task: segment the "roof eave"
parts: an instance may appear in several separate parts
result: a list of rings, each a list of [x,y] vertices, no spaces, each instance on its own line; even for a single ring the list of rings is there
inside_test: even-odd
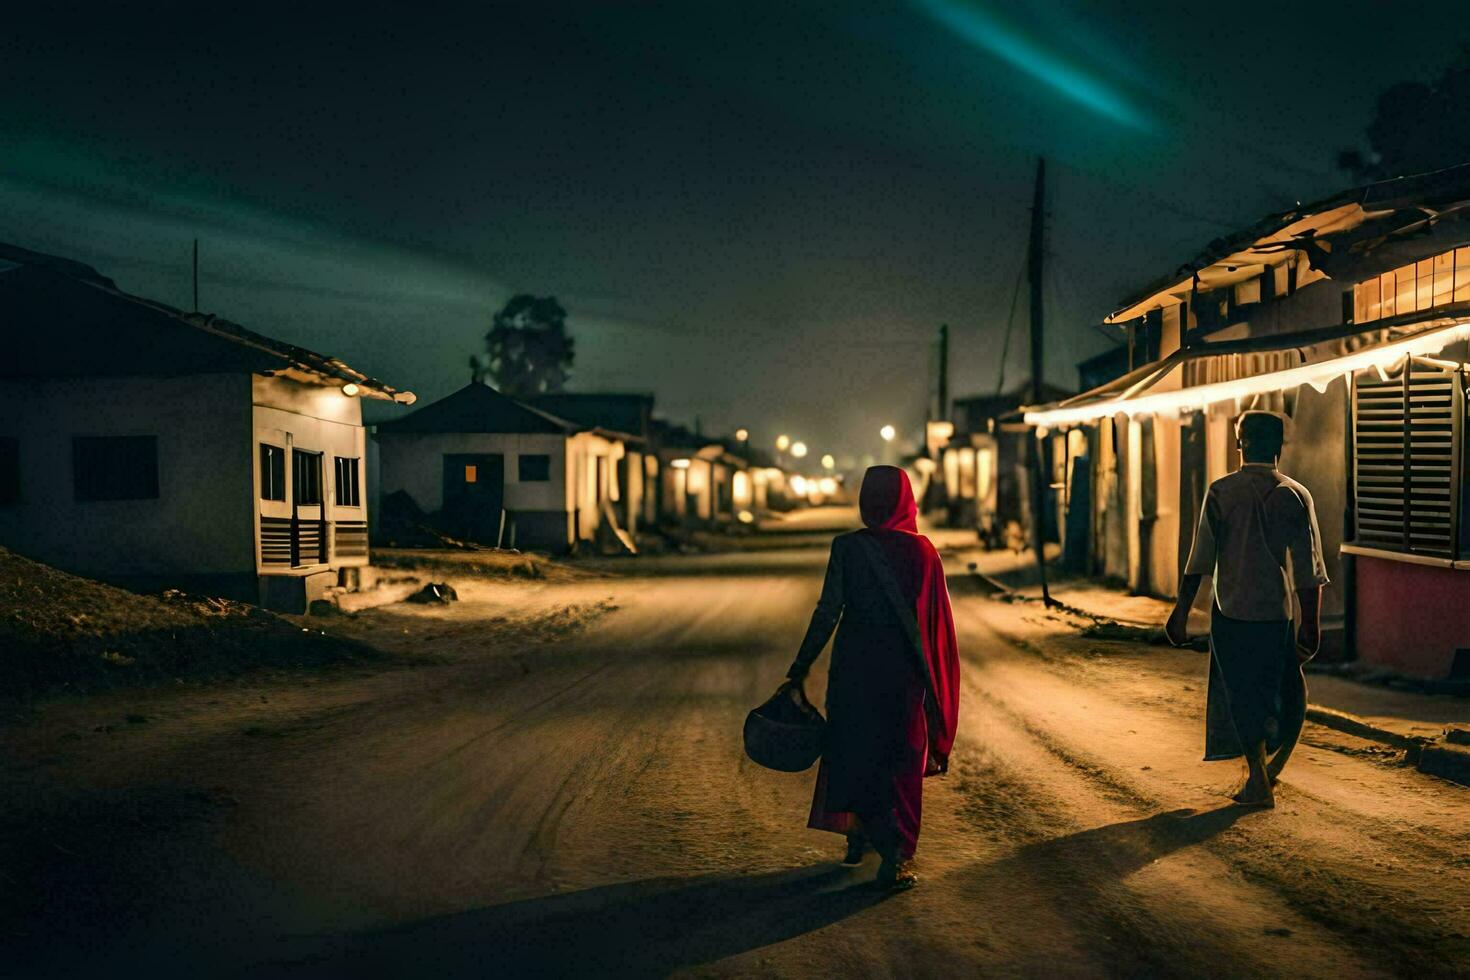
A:
[[[1357,186],[1306,205],[1269,215],[1239,232],[1219,240],[1173,273],[1134,295],[1103,321],[1109,325],[1127,322],[1163,306],[1178,303],[1190,293],[1195,275],[1221,270],[1210,278],[1209,289],[1219,289],[1258,274],[1240,267],[1281,264],[1297,252],[1292,244],[1315,238],[1324,238],[1351,230],[1366,222],[1428,200],[1450,200],[1442,194],[1470,194],[1470,163],[1454,167]],[[1231,265],[1240,270],[1232,274]]]

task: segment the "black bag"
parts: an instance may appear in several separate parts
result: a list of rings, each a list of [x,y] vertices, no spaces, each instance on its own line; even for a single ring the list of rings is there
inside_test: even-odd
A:
[[[821,755],[824,747],[826,722],[823,716],[806,698],[800,686],[795,689],[801,694],[799,703],[790,696],[792,684],[784,685],[767,701],[749,713],[744,724],[743,736],[745,752],[750,759],[763,767],[784,772],[801,772],[811,767]]]

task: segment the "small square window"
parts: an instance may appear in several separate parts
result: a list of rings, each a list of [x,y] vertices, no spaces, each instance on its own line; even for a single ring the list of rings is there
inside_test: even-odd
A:
[[[464,467],[464,483],[469,484],[476,483],[478,478],[478,469],[476,465],[467,463]]]
[[[156,499],[159,495],[157,440],[155,436],[73,437],[73,471],[75,500],[82,502]]]
[[[286,500],[285,481],[285,450],[281,447],[263,443],[260,446],[260,487],[261,499],[269,501],[282,501]]]
[[[518,478],[520,482],[544,482],[550,480],[550,456],[546,454],[521,454],[518,458]]]

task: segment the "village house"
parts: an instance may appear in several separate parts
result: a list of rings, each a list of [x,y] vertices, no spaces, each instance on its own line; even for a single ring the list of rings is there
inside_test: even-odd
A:
[[[660,522],[671,527],[692,526],[715,527],[739,520],[740,511],[735,504],[738,481],[742,498],[752,493],[746,460],[733,452],[722,441],[661,420],[655,420],[655,426],[661,475],[659,490]]]
[[[656,523],[658,514],[656,491],[659,471],[658,455],[653,446],[654,429],[652,415],[655,399],[653,395],[642,393],[562,393],[535,396],[526,400],[527,404],[562,419],[588,427],[628,435],[624,452],[617,462],[616,485],[622,495],[613,503],[620,527],[636,540],[639,534]]]
[[[215,316],[184,312],[121,291],[98,271],[79,263],[0,244],[0,333],[5,349],[0,375],[6,406],[0,417],[0,545],[65,570],[135,588],[177,587],[256,602],[287,611],[302,611],[330,585],[350,586],[369,558],[361,398],[411,403],[414,396],[363,375],[337,360],[263,336]]]
[[[1123,580],[1135,592],[1173,596],[1207,485],[1239,463],[1232,422],[1250,407],[1281,411],[1292,419],[1281,467],[1313,494],[1332,583],[1324,599],[1325,653],[1431,678],[1470,675],[1470,525],[1467,521],[1465,430],[1470,298],[1470,177],[1469,166],[1371,184],[1264,219],[1249,229],[1216,241],[1186,265],[1129,298],[1107,321],[1127,333],[1132,370],[1077,397],[1029,408],[1024,419],[1079,467],[1090,485],[1086,514],[1076,515],[1087,529],[1089,571]]]
[[[748,439],[729,437],[720,441],[726,452],[742,461],[745,468],[736,468],[732,474],[732,502],[737,520],[756,520],[774,510],[789,508],[791,504],[786,473],[777,466],[775,458],[770,454],[751,446]]]
[[[938,455],[936,471],[942,475],[943,499],[935,502],[944,512],[934,515],[947,526],[975,528],[983,541],[990,545],[1029,544],[1031,499],[1030,494],[1032,461],[1027,451],[1029,430],[1019,414],[1028,388],[1024,386],[1008,392],[953,399],[948,422],[940,428],[931,422],[930,451]],[[1063,397],[1071,393],[1047,384],[1043,389],[1049,398]],[[1044,526],[1048,541],[1056,540],[1056,523],[1050,520]],[[1049,478],[1047,491],[1050,500],[1051,486],[1060,480]],[[1044,462],[1049,473],[1055,465],[1050,458]]]
[[[379,424],[375,429],[379,452],[380,490],[385,501],[401,491],[440,528],[453,537],[489,545],[564,554],[589,545],[606,552],[633,550],[633,542],[617,516],[624,494],[620,474],[629,446],[640,446],[637,436],[567,420],[503,394],[478,380],[399,419]]]

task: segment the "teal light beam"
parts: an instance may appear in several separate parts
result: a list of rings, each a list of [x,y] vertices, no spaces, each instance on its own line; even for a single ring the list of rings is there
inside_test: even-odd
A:
[[[922,11],[966,42],[999,58],[1069,99],[1112,121],[1141,130],[1152,129],[1149,119],[1121,93],[1083,69],[1069,63],[1060,56],[1023,34],[978,3],[967,3],[962,0],[913,0]]]

